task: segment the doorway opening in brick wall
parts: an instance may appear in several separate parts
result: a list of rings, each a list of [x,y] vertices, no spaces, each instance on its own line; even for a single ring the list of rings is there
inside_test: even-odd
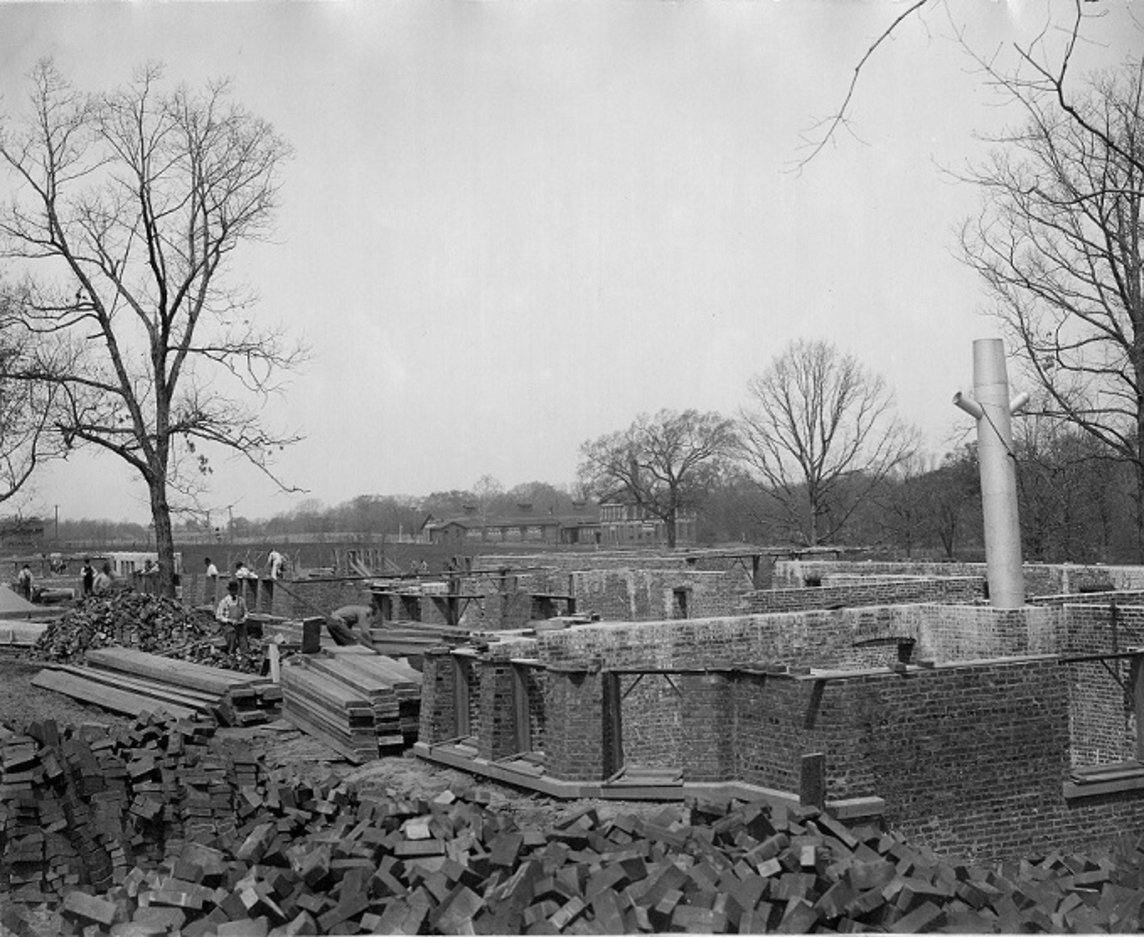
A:
[[[670,713],[677,708],[657,704],[662,694],[669,693],[682,696],[672,677],[679,678],[674,672],[649,670],[637,671],[614,670],[602,673],[603,720],[604,724],[603,755],[604,772],[608,786],[648,789],[682,786],[683,772],[670,756],[670,746],[664,743],[674,732],[674,726],[668,727],[653,715],[658,710],[660,714]],[[631,731],[625,742],[625,700],[636,716],[629,725]]]

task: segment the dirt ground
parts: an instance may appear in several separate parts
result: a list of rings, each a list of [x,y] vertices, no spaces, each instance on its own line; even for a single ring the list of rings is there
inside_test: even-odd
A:
[[[653,816],[665,809],[663,804],[616,801],[562,801],[496,783],[455,770],[438,767],[411,755],[383,757],[361,765],[353,765],[332,749],[282,720],[267,725],[244,728],[220,728],[217,734],[249,740],[254,751],[262,756],[268,768],[292,768],[307,778],[335,778],[356,783],[360,790],[389,790],[401,798],[432,798],[444,791],[478,787],[490,793],[492,807],[511,813],[521,828],[544,829],[587,804],[595,806],[601,819],[623,813]],[[19,730],[35,720],[54,719],[58,724],[79,726],[85,723],[129,727],[134,719],[74,700],[62,694],[33,686],[31,680],[44,666],[42,662],[26,660],[20,653],[3,648],[0,652],[0,723]]]

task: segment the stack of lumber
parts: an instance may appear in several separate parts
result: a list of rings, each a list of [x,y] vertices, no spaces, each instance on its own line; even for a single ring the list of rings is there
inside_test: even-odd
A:
[[[87,651],[86,666],[61,665],[43,670],[32,680],[34,685],[59,692],[113,711],[138,716],[146,712],[162,710],[177,718],[189,718],[196,715],[210,715],[226,725],[248,726],[267,722],[277,717],[282,694],[281,688],[266,678],[151,654],[129,648],[106,648]]]
[[[442,624],[431,624],[413,621],[389,622],[381,627],[371,628],[371,634],[375,649],[382,654],[393,657],[422,655],[429,649],[443,644],[458,645],[470,643],[474,637],[474,633],[468,629]]]
[[[375,759],[381,754],[400,751],[408,737],[416,733],[419,723],[421,674],[407,665],[359,647],[346,647],[288,658],[282,667],[283,716],[301,729],[325,742],[355,763]]]
[[[702,801],[602,817],[593,805],[572,805],[543,829],[519,828],[510,810],[493,807],[495,795],[478,787],[444,791],[429,800],[267,770],[264,762],[211,736],[211,729],[151,719],[126,730],[66,730],[47,723],[0,735],[0,853],[1,925],[14,933],[240,935],[348,934],[352,933],[495,934],[919,932],[1140,932],[1144,899],[1144,840],[1137,832],[1091,854],[1049,854],[982,867],[950,862],[874,825],[849,828],[813,807],[785,811],[760,803]]]
[[[309,668],[365,693],[373,704],[379,747],[401,746],[411,737],[415,737],[419,729],[422,674],[407,664],[386,656],[374,654],[361,647],[334,648],[322,655],[308,655],[303,658]]]

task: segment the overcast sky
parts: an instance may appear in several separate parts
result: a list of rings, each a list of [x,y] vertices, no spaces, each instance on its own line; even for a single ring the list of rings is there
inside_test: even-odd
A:
[[[238,462],[217,461],[206,506],[255,519],[285,512],[312,497],[330,506],[360,494],[419,494],[470,486],[487,473],[508,487],[525,481],[571,482],[580,444],[661,408],[735,411],[747,401],[746,382],[793,338],[827,338],[887,378],[904,417],[918,425],[936,454],[967,419],[949,403],[954,391],[971,385],[971,341],[998,334],[976,282],[955,257],[953,231],[978,196],[949,175],[989,149],[979,138],[1018,118],[1002,106],[953,37],[956,28],[982,54],[1032,39],[1055,12],[1065,23],[1072,4],[951,0],[912,20],[869,61],[853,101],[852,127],[799,173],[803,134],[840,104],[855,63],[906,3],[799,0],[743,2],[417,2],[0,4],[0,94],[9,113],[24,107],[26,72],[46,54],[79,86],[92,91],[124,83],[135,65],[158,59],[174,81],[232,77],[235,99],[266,119],[292,144],[274,242],[239,253],[240,273],[262,296],[256,311],[310,344],[312,359],[265,415],[274,426],[300,429],[308,438],[279,457],[277,472],[309,493],[287,496]],[[148,520],[145,492],[117,459],[80,457],[42,475],[29,508],[72,517]],[[1108,0],[1084,50],[1085,64],[1113,66],[1144,47],[1139,4]]]

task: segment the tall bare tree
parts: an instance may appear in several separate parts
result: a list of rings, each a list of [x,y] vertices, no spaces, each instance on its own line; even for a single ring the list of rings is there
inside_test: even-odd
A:
[[[27,364],[31,341],[18,316],[20,305],[18,298],[6,284],[0,283],[0,503],[7,502],[28,489],[35,469],[45,461],[61,456],[65,450],[62,442],[53,431],[52,420],[56,412],[57,390],[52,384],[14,380],[10,376],[22,372]]]
[[[1091,75],[1083,92],[1066,93],[1063,72],[1040,71],[1029,81],[1006,80],[1005,88],[1025,107],[1025,123],[1003,136],[989,161],[969,177],[981,187],[983,198],[980,213],[965,223],[961,236],[962,257],[979,275],[992,302],[992,310],[1013,337],[1030,373],[1045,393],[1045,412],[1078,427],[1136,471],[1138,549],[1144,551],[1144,275],[1144,60],[1115,71]]]
[[[736,443],[733,422],[714,412],[702,413],[691,409],[681,412],[662,410],[652,416],[641,414],[628,429],[603,436],[582,444],[578,477],[585,490],[601,500],[619,499],[640,509],[665,523],[668,548],[674,548],[677,540],[676,522],[681,512],[697,506],[706,491],[722,470]]]
[[[758,483],[772,495],[785,525],[792,536],[811,546],[835,539],[859,504],[916,448],[918,433],[896,417],[894,397],[881,376],[869,372],[853,355],[843,355],[829,342],[796,340],[747,385],[752,402],[740,412],[741,456]]]
[[[24,121],[0,123],[0,156],[17,183],[11,202],[0,211],[0,254],[27,270],[19,299],[19,320],[34,343],[20,379],[54,387],[63,409],[53,416],[55,430],[68,446],[93,446],[117,456],[138,473],[147,486],[165,590],[173,593],[172,496],[194,494],[197,476],[188,467],[208,471],[207,454],[215,449],[238,453],[269,474],[269,454],[297,437],[270,432],[246,399],[271,393],[280,370],[299,361],[300,350],[287,344],[280,330],[257,323],[253,314],[254,294],[224,282],[238,246],[268,234],[288,147],[268,123],[230,101],[227,83],[215,83],[198,92],[183,86],[165,91],[159,66],[141,68],[127,86],[100,94],[80,93],[47,61],[42,61],[31,74],[30,113]]]

